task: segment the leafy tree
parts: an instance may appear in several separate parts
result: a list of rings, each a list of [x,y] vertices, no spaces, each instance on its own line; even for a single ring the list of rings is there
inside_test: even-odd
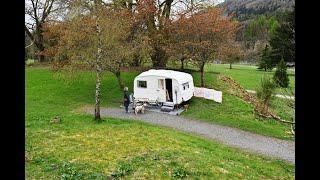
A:
[[[239,62],[242,56],[241,50],[240,48],[240,44],[234,41],[229,41],[231,42],[226,43],[226,45],[221,48],[220,53],[220,58],[221,58],[223,62],[230,64],[230,69],[232,69],[232,64]]]
[[[205,9],[199,9],[188,15],[181,15],[177,21],[173,23],[175,39],[180,43],[180,52],[190,58],[192,63],[198,67],[199,67],[201,74],[201,86],[204,87],[204,65],[208,62],[213,58],[217,57],[220,49],[224,44],[226,42],[230,40],[235,39],[235,34],[237,27],[237,22],[231,19],[233,17],[221,17],[221,10],[215,7],[210,7]]]
[[[25,27],[25,31],[27,35],[35,45],[38,51],[37,56],[38,54],[38,60],[41,62],[45,61],[44,60],[44,55],[42,54],[45,49],[45,40],[43,36],[43,25],[50,20],[51,16],[57,17],[59,14],[60,10],[66,9],[65,8],[67,3],[65,1],[59,0],[27,0],[25,4],[25,12],[26,18]]]
[[[270,55],[270,51],[268,46],[267,44],[263,50],[262,50],[258,66],[258,69],[264,69],[266,72],[267,70],[271,71],[276,65]]]
[[[287,88],[289,84],[289,79],[288,77],[286,64],[283,59],[282,57],[282,59],[278,65],[277,64],[277,69],[274,74],[273,78],[275,83],[276,83],[278,87]]]
[[[143,23],[140,25],[147,30],[148,35],[151,49],[149,53],[152,63],[154,67],[165,67],[168,61],[169,57],[167,50],[168,45],[170,36],[173,32],[170,31],[170,26],[172,19],[176,19],[177,15],[186,11],[183,10],[192,10],[197,8],[201,6],[207,6],[210,2],[212,5],[212,0],[185,0],[181,1],[177,0],[136,0],[136,4],[134,8],[135,14],[137,14],[136,18]]]
[[[150,58],[151,56],[152,63],[154,67],[165,67],[168,60],[168,57],[165,51],[164,47],[167,43],[168,35],[170,33],[166,28],[169,23],[170,19],[169,19],[171,12],[171,8],[173,0],[156,1],[152,0],[137,0],[137,4],[135,8],[136,14],[136,18],[143,23],[142,24],[143,28],[147,30],[148,35],[150,42],[151,49],[149,52]]]
[[[270,17],[268,17],[264,15],[261,15],[256,17],[247,25],[246,26],[243,35],[244,36],[244,40],[251,42],[254,44],[258,41],[260,41],[266,43],[270,38],[270,37],[280,25],[276,18],[272,16]]]
[[[280,62],[280,61],[283,56],[284,61],[289,62],[295,62],[295,10],[293,10],[293,11],[286,14],[285,15],[284,19],[285,20],[280,23],[280,27],[275,30],[272,34],[269,43],[272,48],[272,56],[275,61]]]
[[[268,27],[268,37],[270,38],[276,31],[280,26],[279,22],[278,21],[275,17],[271,17],[269,20]]]
[[[125,10],[115,10],[106,7],[101,4],[101,1],[96,0],[88,6],[89,11],[85,14],[77,14],[72,17],[69,22],[61,23],[59,28],[57,26],[59,36],[57,45],[51,48],[55,55],[55,60],[63,65],[58,68],[69,69],[77,71],[80,67],[88,69],[96,68],[97,75],[96,82],[96,88],[95,119],[100,119],[100,86],[102,69],[108,70],[117,76],[120,88],[124,86],[121,77],[120,68],[128,65],[132,59],[134,49],[133,44],[134,39],[131,35],[132,25],[132,12]]]

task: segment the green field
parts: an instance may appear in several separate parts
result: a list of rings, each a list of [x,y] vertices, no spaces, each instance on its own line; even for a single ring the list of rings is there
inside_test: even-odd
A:
[[[205,72],[212,72],[231,77],[235,80],[243,87],[246,89],[251,90],[257,90],[257,88],[260,82],[261,77],[265,75],[269,76],[273,76],[274,73],[276,69],[274,69],[270,72],[268,71],[266,72],[262,70],[257,70],[257,66],[245,65],[232,65],[232,69],[229,69],[229,64],[222,64],[208,63],[205,67]],[[292,69],[288,69],[287,72],[289,76],[290,84],[289,82],[289,87],[294,88],[295,88],[295,73]],[[178,62],[174,63],[173,64],[172,62],[168,64],[168,67],[180,68],[180,64]],[[275,93],[282,94],[288,94],[283,89],[277,88]],[[189,65],[185,67],[189,69],[200,70],[191,64],[187,64]]]
[[[220,73],[233,78],[242,86],[247,89],[252,90],[256,90],[260,82],[261,77],[265,76],[263,75],[273,76],[275,69],[274,69],[270,72],[266,72],[262,70],[258,70],[256,66],[240,65],[235,65],[231,66],[234,68],[230,69],[229,70],[229,65],[225,64],[208,64],[205,68],[206,73],[207,72],[220,72]],[[295,71],[291,70],[287,70],[289,77],[290,82],[289,86],[293,88],[295,87]],[[280,94],[285,94],[285,91],[284,91],[279,88],[275,91]]]
[[[219,75],[223,75],[231,77],[237,81],[242,86],[247,89],[255,90],[259,83],[261,77],[265,74],[272,76],[274,72],[266,72],[257,70],[255,66],[237,65],[233,65],[233,69],[229,69],[229,65],[225,64],[210,64],[205,67],[205,85],[206,87],[215,89],[223,92],[223,103],[221,104],[213,102],[213,101],[195,97],[190,100],[189,112],[181,114],[183,116],[204,121],[238,128],[255,133],[287,140],[295,140],[292,136],[285,133],[285,132],[290,130],[290,125],[281,123],[271,119],[261,119],[255,115],[252,107],[239,98],[229,93],[228,88],[218,77]],[[294,110],[287,106],[287,100],[285,99],[275,97],[270,107],[283,119],[290,121],[294,116]],[[195,86],[200,87],[200,72],[192,72]],[[290,70],[288,72],[291,74],[290,79],[291,86],[295,85],[294,72]],[[180,64],[171,62],[167,67],[176,68],[180,68]],[[190,64],[186,68],[196,70],[198,69]],[[277,92],[283,92],[278,87]],[[147,66],[151,66],[150,62]]]
[[[217,74],[210,73],[206,73],[205,78],[205,82],[207,87],[216,89],[223,92],[223,100],[221,104],[213,101],[202,98],[193,97],[189,102],[189,107],[187,112],[182,113],[182,117],[183,116],[204,121],[238,128],[255,133],[267,136],[275,137],[280,139],[293,140],[295,139],[291,137],[284,132],[290,130],[290,126],[287,124],[279,123],[272,119],[268,120],[263,119],[263,120],[255,115],[252,106],[246,103],[240,98],[234,95],[232,95],[227,91],[228,87],[219,79]],[[293,109],[289,107],[285,104],[287,100],[279,98],[275,98],[272,103],[272,107],[278,114],[281,118],[291,120],[289,119],[293,117],[294,113]],[[200,73],[193,73],[193,75],[195,86],[200,86]]]
[[[25,85],[26,89],[26,117],[25,121],[26,135],[25,155],[31,160],[26,163],[26,179],[106,179],[107,176],[118,177],[125,179],[172,179],[185,177],[189,179],[294,179],[294,165],[281,161],[257,155],[223,145],[217,142],[168,129],[133,121],[118,119],[106,118],[100,123],[95,123],[92,116],[74,113],[72,111],[77,108],[87,105],[93,105],[95,92],[95,74],[91,72],[84,72],[71,83],[66,85],[62,80],[54,78],[49,69],[43,68],[27,68]],[[122,94],[115,77],[110,73],[103,73],[101,100],[102,106],[118,107],[122,99]],[[230,109],[224,109],[225,112],[233,112],[247,114],[252,114],[245,103],[231,95],[226,95],[223,104]],[[132,88],[132,80],[139,72],[125,72],[123,76],[125,84]],[[281,127],[272,123],[267,123],[249,118],[246,126],[254,122],[264,124],[270,128]],[[62,123],[52,124],[48,121],[55,116],[61,116]],[[194,98],[192,103],[203,104],[210,103],[205,100]],[[192,108],[199,107],[190,103],[190,110],[186,116],[196,116],[196,112],[192,115]],[[211,102],[213,106],[213,112],[217,112],[219,104]],[[216,76],[208,74],[207,81]],[[271,136],[278,136],[274,131]],[[233,111],[237,107],[240,111]],[[222,117],[217,121],[223,121]],[[243,123],[239,120],[239,126]]]
[[[260,118],[255,115],[252,107],[236,96],[229,94],[227,86],[218,78],[218,74],[212,73],[205,73],[205,83],[206,87],[213,88],[217,90],[223,91],[223,103],[221,104],[210,100],[206,100],[202,98],[193,98],[188,102],[190,111],[186,113],[182,113],[182,116],[204,121],[233,127],[259,134],[286,140],[295,140],[285,132],[291,129],[287,124],[280,123],[273,120],[265,120]],[[65,86],[67,89],[56,92],[55,97],[60,98],[64,97],[70,101],[75,100],[86,103],[86,105],[93,105],[95,101],[95,72],[81,72],[72,82],[69,86],[62,83],[61,87]],[[115,76],[111,72],[104,75],[102,87],[101,88],[101,102],[103,107],[118,107],[122,102],[122,94]],[[281,118],[289,120],[293,117],[294,111],[285,104],[287,101],[276,97],[272,104],[275,111]],[[122,77],[125,84],[129,87],[129,91],[132,92],[133,82],[134,77],[140,73],[135,71],[133,72],[126,72],[122,73]],[[59,79],[54,79],[48,69],[29,69],[32,71],[44,71],[41,73],[49,73],[45,81],[49,78],[56,81],[62,81]],[[195,86],[200,86],[200,74],[197,72],[193,72],[192,75],[194,79]],[[33,81],[34,85],[41,84],[41,82]],[[70,91],[69,88],[77,88],[74,90]],[[53,106],[57,102],[52,102]],[[75,95],[74,92],[80,93]]]

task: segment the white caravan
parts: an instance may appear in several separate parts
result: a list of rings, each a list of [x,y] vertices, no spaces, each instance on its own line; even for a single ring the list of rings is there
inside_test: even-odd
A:
[[[192,98],[194,91],[194,85],[192,76],[190,74],[182,72],[170,70],[156,70],[152,69],[138,75],[134,80],[134,97],[135,101],[156,102],[162,104],[171,104],[175,105],[180,104],[184,101],[186,101]]]

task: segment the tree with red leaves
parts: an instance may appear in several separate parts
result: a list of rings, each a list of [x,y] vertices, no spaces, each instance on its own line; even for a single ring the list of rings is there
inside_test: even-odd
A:
[[[201,86],[204,87],[204,65],[214,58],[217,58],[219,54],[219,51],[224,44],[228,41],[235,39],[235,35],[238,25],[236,21],[232,20],[232,17],[221,17],[221,10],[215,7],[207,7],[209,8],[195,9],[191,12],[182,14],[178,20],[172,23],[174,33],[172,36],[175,42],[175,44],[180,46],[180,48],[175,48],[177,49],[189,58],[190,58],[192,63],[200,69],[201,75]]]

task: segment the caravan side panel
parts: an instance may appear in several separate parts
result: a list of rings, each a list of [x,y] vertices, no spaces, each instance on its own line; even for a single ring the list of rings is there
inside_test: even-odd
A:
[[[165,93],[161,94],[159,90],[159,79],[164,79],[163,77],[155,76],[147,76],[145,77],[136,77],[134,80],[134,98],[137,99],[147,99],[151,101],[153,101],[161,99],[165,99]],[[146,87],[143,86],[146,84]]]
[[[181,95],[179,105],[182,101],[182,97],[184,101],[188,101],[189,100],[193,97],[194,89],[194,85],[192,80],[186,83],[184,83],[180,85],[181,93],[180,93]]]

